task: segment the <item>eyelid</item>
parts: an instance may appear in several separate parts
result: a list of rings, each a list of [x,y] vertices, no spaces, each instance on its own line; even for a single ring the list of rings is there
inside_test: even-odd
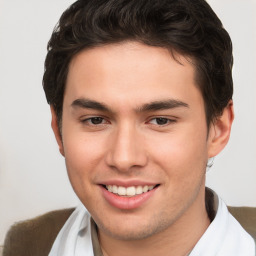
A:
[[[106,117],[102,115],[84,115],[80,117],[79,116],[79,121],[84,124],[89,123],[87,124],[93,126],[97,126],[104,125],[112,123],[111,122],[108,117]],[[172,116],[168,116],[161,115],[157,116],[151,116],[147,118],[146,124],[156,125],[157,126],[161,126],[163,127],[171,124],[177,122],[178,118],[179,117]],[[153,124],[152,121],[158,119],[166,119],[167,121],[167,123],[165,124]],[[100,118],[102,119],[102,123],[96,124],[94,124],[90,121],[94,118]]]
[[[79,118],[79,121],[84,124],[88,123],[90,121],[94,118],[99,118],[103,119],[104,123],[96,124],[87,124],[93,126],[105,125],[111,122],[105,117],[100,115],[89,115],[87,116],[83,116]]]
[[[154,116],[150,116],[147,118],[150,122],[150,120],[159,118],[166,119],[172,121],[177,121],[179,118],[175,116],[163,115],[152,115]]]
[[[177,117],[163,116],[152,116],[154,117],[150,117],[146,123],[160,127],[164,127],[169,125],[173,123],[176,123],[178,118]],[[152,122],[153,120],[157,120],[155,119],[163,119],[167,120],[167,123],[165,124],[161,124],[163,125],[155,123],[154,125]]]

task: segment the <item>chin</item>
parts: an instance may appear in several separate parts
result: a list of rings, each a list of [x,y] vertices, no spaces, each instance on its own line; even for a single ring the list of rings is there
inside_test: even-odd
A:
[[[102,232],[107,236],[111,237],[118,240],[128,241],[137,240],[141,240],[146,239],[168,228],[172,223],[172,221],[165,219],[165,220],[155,216],[153,218],[146,220],[136,220],[133,218],[130,219],[123,216],[123,220],[119,222],[115,221],[114,223],[110,222],[106,223],[102,223],[101,221],[95,221],[98,227],[100,232]]]

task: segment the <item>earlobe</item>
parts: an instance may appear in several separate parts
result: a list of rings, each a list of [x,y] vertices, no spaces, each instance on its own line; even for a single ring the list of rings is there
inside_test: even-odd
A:
[[[52,105],[51,108],[51,113],[52,117],[51,126],[55,136],[56,140],[58,144],[60,153],[64,156],[65,156],[64,151],[62,140],[61,134],[59,128],[58,124],[57,117],[56,113]]]
[[[231,99],[230,101],[220,117],[211,124],[209,133],[208,142],[208,158],[214,157],[222,151],[228,142],[229,140],[231,129],[232,123],[234,119],[233,101]]]

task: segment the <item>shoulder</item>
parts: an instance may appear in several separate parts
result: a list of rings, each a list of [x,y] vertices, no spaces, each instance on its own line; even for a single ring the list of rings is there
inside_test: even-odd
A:
[[[57,235],[64,224],[74,210],[74,208],[53,211],[40,216],[33,219],[18,223],[12,226],[8,232],[6,236],[4,245],[3,256],[44,256],[48,254]]]
[[[71,214],[75,208],[69,208],[71,209],[66,209],[55,211],[50,212],[30,220],[18,223],[11,227],[9,231],[6,236],[4,247],[3,256],[43,256],[48,255],[53,244],[60,230]],[[228,207],[229,212],[233,215],[245,230],[256,240],[256,208],[252,207]]]
[[[256,207],[233,207],[229,206],[228,209],[229,211],[233,216],[241,225],[254,239],[256,242]]]

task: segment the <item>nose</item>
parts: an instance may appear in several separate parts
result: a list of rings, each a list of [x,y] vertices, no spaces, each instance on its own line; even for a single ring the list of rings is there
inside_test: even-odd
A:
[[[112,135],[110,141],[106,158],[107,165],[121,172],[126,172],[130,171],[135,167],[139,168],[145,166],[147,163],[147,155],[145,150],[145,146],[143,142],[143,136],[137,131],[136,127],[128,124],[124,124],[115,131]]]

